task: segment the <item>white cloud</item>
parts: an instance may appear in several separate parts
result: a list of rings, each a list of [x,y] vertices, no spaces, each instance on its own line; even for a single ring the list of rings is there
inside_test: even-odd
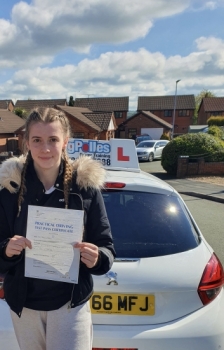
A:
[[[193,10],[202,11],[206,9],[210,10],[214,10],[219,7],[224,5],[224,0],[214,0],[210,1],[202,0],[191,0],[191,7]]]
[[[196,41],[198,49],[203,51],[206,55],[207,57],[210,56],[212,61],[216,62],[215,63],[215,67],[219,69],[224,69],[224,42],[222,39],[211,37],[208,38],[202,37],[196,40]]]
[[[209,51],[212,52],[216,51],[215,52],[223,50],[223,47],[224,43],[222,39],[217,38],[210,36],[212,37],[205,38],[207,37],[201,37],[196,40],[197,48],[200,50],[204,50],[207,52]]]
[[[16,35],[16,26],[3,19],[0,19],[0,29],[1,27],[0,36],[0,46],[2,46],[6,44],[7,42],[11,42],[14,38]]]
[[[40,65],[51,61],[53,56],[63,50],[71,48],[78,52],[87,53],[93,44],[118,44],[132,41],[146,36],[153,24],[153,19],[169,16],[180,13],[186,9],[190,3],[190,0],[169,0],[169,7],[166,0],[132,0],[130,5],[130,0],[85,0],[87,1],[79,0],[33,0],[30,5],[22,1],[18,3],[13,7],[11,21],[0,20],[1,33],[0,34],[0,60],[4,61],[6,59],[10,61],[19,67],[30,65],[31,67],[33,62],[28,60],[35,55]],[[27,59],[24,65],[24,58]]]
[[[130,0],[64,0],[34,0],[29,4],[21,1],[13,7],[11,20],[0,19],[0,65],[2,80],[10,72],[10,78],[0,85],[0,92],[1,98],[13,98],[14,100],[28,98],[63,98],[72,95],[78,97],[95,96],[130,96],[131,110],[137,107],[137,95],[159,95],[174,94],[176,79],[182,79],[177,88],[180,93],[197,93],[203,89],[210,89],[218,95],[224,95],[224,42],[221,38],[209,37],[200,37],[195,42],[196,51],[184,56],[178,55],[166,57],[161,52],[151,52],[142,47],[139,51],[113,52],[105,52],[95,59],[85,58],[76,65],[71,64],[53,68],[46,67],[53,62],[56,55],[67,49],[73,49],[78,52],[87,53],[94,44],[115,44],[133,41],[146,36],[156,19],[180,13],[187,9],[193,9],[201,10],[206,8],[212,10],[219,6],[224,5],[224,0],[211,1],[197,0],[170,0],[167,6],[167,0],[132,0],[130,6]]]
[[[214,10],[216,7],[217,9],[217,2],[215,1],[209,1],[205,3],[205,7],[209,9]]]
[[[40,68],[18,70],[11,79],[5,82],[0,88],[1,95],[5,95],[6,98],[11,97],[16,100],[22,98],[64,98],[72,95],[75,97],[86,97],[87,95],[102,96],[130,96],[130,109],[137,109],[137,95],[159,95],[174,94],[175,82],[178,78],[182,80],[178,85],[178,92],[182,94],[192,94],[200,92],[203,89],[210,89],[218,95],[224,95],[224,41],[213,37],[202,37],[196,40],[197,47],[197,51],[193,52],[187,56],[183,57],[177,55],[167,58],[162,54],[158,52],[152,53],[145,49],[141,49],[136,52],[129,51],[125,52],[109,52],[101,54],[99,58],[93,60],[85,59],[76,65],[66,65],[62,67],[52,68]]]

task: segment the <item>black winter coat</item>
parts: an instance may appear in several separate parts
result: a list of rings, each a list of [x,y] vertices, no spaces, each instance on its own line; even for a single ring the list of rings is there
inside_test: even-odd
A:
[[[38,205],[45,192],[43,185],[38,178],[35,171],[32,163],[28,166],[26,176],[26,186],[27,190],[19,217],[17,217],[18,209],[18,191],[21,179],[21,173],[24,163],[24,156],[18,158],[12,158],[4,162],[0,169],[0,273],[5,275],[4,286],[5,294],[5,298],[11,309],[20,316],[26,300],[27,292],[27,279],[24,275],[24,252],[19,256],[15,256],[11,258],[6,257],[5,252],[5,248],[10,238],[15,235],[26,236],[26,229],[28,205]],[[103,200],[100,189],[103,185],[105,175],[105,171],[100,164],[88,157],[83,157],[73,162],[74,174],[74,180],[70,189],[69,202],[69,209],[73,209],[84,210],[84,228],[83,241],[93,243],[99,247],[99,258],[97,264],[92,268],[88,268],[80,261],[79,282],[74,285],[71,295],[71,308],[83,303],[91,297],[93,290],[93,284],[92,275],[101,275],[106,273],[111,269],[115,254],[110,228]],[[44,206],[60,208],[64,208],[63,179],[63,173],[57,177],[54,191]]]

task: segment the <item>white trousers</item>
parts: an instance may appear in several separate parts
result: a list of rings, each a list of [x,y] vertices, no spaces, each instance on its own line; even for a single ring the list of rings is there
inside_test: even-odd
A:
[[[23,308],[22,314],[20,319],[12,310],[11,315],[16,336],[21,350],[92,350],[92,322],[89,302],[72,309],[68,309],[67,304],[57,310],[51,311],[39,311]]]

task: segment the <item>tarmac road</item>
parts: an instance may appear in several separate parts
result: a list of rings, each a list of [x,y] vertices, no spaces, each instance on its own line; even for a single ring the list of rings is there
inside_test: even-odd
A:
[[[139,165],[141,169],[141,170],[152,173],[153,175],[159,173],[157,174],[161,173],[167,176],[166,172],[165,171],[162,167],[161,165],[161,161],[159,160],[155,160],[152,162],[140,162]]]
[[[196,222],[200,230],[207,241],[211,245],[224,267],[224,240],[223,209],[223,203],[219,203],[214,201],[211,201],[190,196],[181,195],[190,211]]]

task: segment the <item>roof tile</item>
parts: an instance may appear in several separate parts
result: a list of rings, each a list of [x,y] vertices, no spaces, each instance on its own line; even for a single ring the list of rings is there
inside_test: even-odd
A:
[[[25,121],[13,113],[9,111],[4,109],[0,109],[0,134],[7,133],[14,133],[20,128],[24,126],[25,122]]]
[[[205,97],[207,98],[203,98],[202,103],[204,104],[204,108],[205,112],[223,112],[224,110],[224,97]]]
[[[71,115],[72,116],[85,124],[86,124],[93,129],[97,131],[101,131],[100,127],[93,122],[93,121],[86,117],[85,113],[91,113],[91,111],[87,108],[80,108],[68,106],[57,106],[57,108]]]
[[[91,111],[96,112],[107,112],[124,111],[128,111],[129,107],[129,97],[100,97],[98,98],[76,98],[74,102],[74,107],[82,107],[89,108]]]
[[[172,125],[160,118],[154,114],[148,111],[140,111],[138,112],[132,116],[122,123],[122,125],[126,124],[132,119],[133,119],[141,113],[142,114],[143,114],[149,118],[152,119],[158,123],[169,129],[172,129]]]
[[[29,111],[35,108],[40,107],[48,107],[52,108],[57,105],[67,105],[67,103],[66,99],[46,99],[42,100],[17,100],[15,106],[15,108],[21,108],[27,110],[25,111]]]
[[[166,110],[170,110],[174,109],[174,105],[175,95],[172,95],[168,96],[139,96],[138,99],[138,105],[137,110],[140,111],[145,111]],[[177,95],[176,98],[176,109],[195,109],[195,100],[194,95]]]
[[[0,100],[0,109],[8,109],[8,103],[10,102],[14,105],[12,101],[13,100]]]
[[[148,111],[142,111],[142,113],[148,116],[155,121],[168,128],[168,129],[172,129],[172,125],[169,123],[160,118],[154,114]]]
[[[102,130],[108,130],[112,116],[112,113],[110,112],[106,113],[90,113],[86,114],[85,112],[85,116],[97,125]]]

